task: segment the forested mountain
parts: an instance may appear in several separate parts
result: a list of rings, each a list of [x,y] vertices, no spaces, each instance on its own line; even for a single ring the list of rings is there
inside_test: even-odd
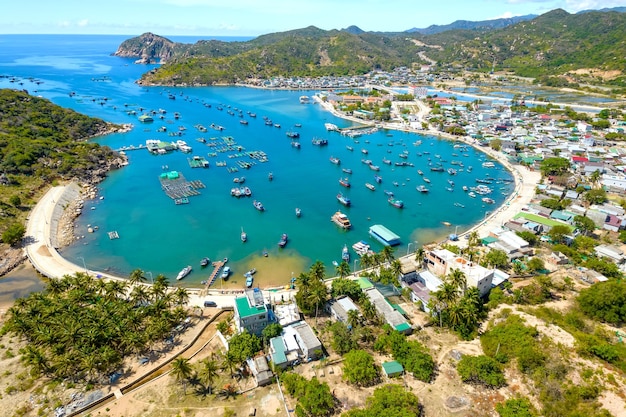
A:
[[[483,21],[476,21],[458,20],[450,24],[444,25],[432,25],[425,28],[413,28],[406,31],[410,33],[419,33],[425,35],[429,35],[444,32],[451,30],[473,30],[477,29],[486,30],[492,30],[506,27],[522,21],[530,20],[538,16],[536,15],[526,15],[522,16],[517,16],[509,18],[502,18]]]
[[[521,76],[547,78],[551,76],[563,76],[563,82],[575,82],[581,78],[598,83],[607,83],[619,86],[625,86],[623,70],[626,66],[626,14],[617,11],[570,14],[560,8],[527,21],[523,21],[500,29],[483,28],[468,30],[451,30],[430,35],[405,32],[391,33],[365,32],[353,26],[343,30],[323,30],[312,26],[301,29],[264,35],[246,42],[201,41],[194,44],[177,44],[152,34],[147,34],[125,41],[115,54],[122,56],[131,56],[149,60],[158,58],[168,61],[159,68],[143,76],[140,82],[146,84],[171,84],[204,85],[241,82],[252,79],[265,79],[278,76],[334,76],[363,74],[376,69],[389,70],[398,67],[427,63],[424,56],[438,62],[434,69],[469,69],[478,71],[507,70]]]

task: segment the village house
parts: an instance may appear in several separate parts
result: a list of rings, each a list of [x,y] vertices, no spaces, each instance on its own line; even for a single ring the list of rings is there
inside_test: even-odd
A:
[[[624,252],[619,248],[613,245],[603,244],[595,247],[594,250],[595,254],[599,257],[608,259],[617,264],[622,264],[626,259],[624,256]]]
[[[462,257],[455,254],[446,249],[426,251],[425,258],[425,263],[428,269],[434,274],[440,277],[444,277],[450,274],[454,270],[459,270],[464,273],[468,287],[474,287],[478,288],[480,295],[484,296],[490,292],[493,276],[493,271],[483,267],[474,262],[470,262]]]
[[[259,336],[264,328],[270,323],[270,313],[263,296],[262,291],[258,288],[244,290],[246,295],[235,298],[234,311],[234,322],[238,332],[247,331],[252,334]]]
[[[358,308],[354,303],[350,297],[345,296],[337,299],[332,300],[328,302],[326,306],[329,313],[335,320],[340,321],[344,323],[350,327],[348,323],[349,311],[355,311],[360,314],[360,310]]]

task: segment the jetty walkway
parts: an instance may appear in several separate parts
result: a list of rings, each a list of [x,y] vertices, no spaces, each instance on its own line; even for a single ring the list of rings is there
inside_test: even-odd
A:
[[[208,290],[215,280],[218,274],[226,263],[224,260],[219,260],[221,261],[216,261],[211,264],[214,268],[206,283],[205,290]]]

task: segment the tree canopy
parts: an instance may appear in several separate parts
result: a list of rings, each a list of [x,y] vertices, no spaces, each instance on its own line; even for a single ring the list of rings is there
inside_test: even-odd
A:
[[[582,312],[591,318],[616,325],[621,325],[626,323],[626,282],[614,280],[597,283],[588,288],[581,290],[577,300],[579,306]]]
[[[342,414],[342,417],[379,417],[383,416],[392,417],[413,417],[421,415],[422,410],[417,396],[406,390],[403,386],[396,384],[387,384],[374,390],[372,396],[368,397],[364,408],[354,408]]]
[[[373,357],[368,353],[362,350],[352,350],[345,355],[344,358],[343,376],[346,381],[351,384],[364,387],[371,386],[377,383],[380,377],[380,367],[375,362]]]

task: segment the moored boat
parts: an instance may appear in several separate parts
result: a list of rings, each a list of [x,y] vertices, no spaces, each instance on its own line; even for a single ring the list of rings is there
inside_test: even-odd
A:
[[[181,280],[187,276],[192,270],[192,266],[190,265],[188,265],[179,272],[176,279],[179,280]]]
[[[312,139],[312,144],[315,146],[323,146],[328,145],[328,140],[319,138],[316,138]]]
[[[205,257],[201,259],[200,263],[201,267],[205,267],[209,264],[210,260],[208,257]]]
[[[283,233],[278,243],[278,246],[282,248],[283,247],[285,247],[288,241],[288,235],[285,233]]]
[[[375,191],[376,189],[376,188],[373,184],[369,183],[365,183],[365,186],[372,191]]]
[[[337,165],[340,165],[341,162],[339,158],[332,156],[330,158],[330,162]]]
[[[352,169],[348,168],[343,168],[342,170],[343,172],[348,174],[352,174],[353,170],[352,172]]]
[[[253,203],[254,207],[258,210],[260,211],[264,211],[265,210],[263,205],[260,201],[254,200]]]
[[[388,200],[389,203],[393,206],[397,208],[403,208],[404,206],[404,204],[402,200],[396,199],[394,197],[390,197]]]
[[[337,196],[337,200],[342,204],[347,207],[351,205],[351,201],[348,197],[343,195],[342,193],[338,193]]]
[[[246,242],[247,240],[247,233],[242,229],[244,228],[242,228],[240,237],[242,242]]]
[[[349,181],[348,178],[340,178],[339,183],[343,186],[349,188],[351,186]]]
[[[295,213],[296,217],[300,217],[301,215],[301,209],[299,208],[295,208]]]
[[[347,245],[344,245],[344,246],[342,250],[342,261],[349,262],[350,260],[350,254]]]
[[[374,180],[378,183],[380,184],[382,181],[382,177],[378,175],[374,175]]]
[[[250,275],[246,275],[246,287],[249,288],[253,285],[253,280],[254,278]]]
[[[482,201],[485,203],[490,204],[494,204],[495,202],[496,201],[488,197],[484,197],[483,199],[482,197]]]
[[[424,185],[420,185],[416,187],[416,189],[417,191],[423,193],[427,193],[429,192],[428,187],[427,189]]]
[[[331,217],[331,221],[332,221],[338,226],[344,229],[350,229],[351,227],[351,223],[347,215],[339,211],[338,211]]]

